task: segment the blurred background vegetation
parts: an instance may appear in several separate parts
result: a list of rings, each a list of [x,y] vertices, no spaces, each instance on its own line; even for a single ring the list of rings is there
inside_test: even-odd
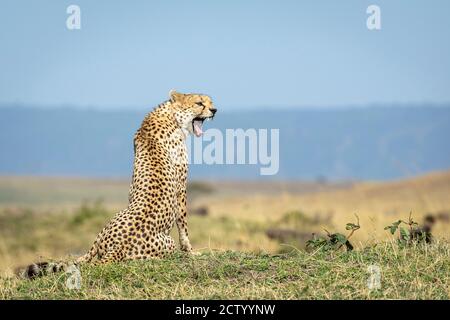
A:
[[[434,237],[449,239],[450,199],[450,172],[437,172],[428,175],[410,179],[388,182],[330,183],[322,182],[308,182],[194,181],[188,186],[190,237],[195,250],[206,251],[215,249],[273,253],[304,249],[306,241],[312,238],[312,234],[324,235],[326,230],[346,234],[345,223],[354,221],[354,214],[359,215],[362,231],[352,236],[352,242],[357,248],[393,237],[383,228],[399,219],[407,219],[411,211],[415,220],[421,223],[425,215],[434,215],[437,220],[433,233]],[[96,235],[113,215],[127,205],[128,180],[102,179],[23,177],[0,177],[0,271],[4,274],[10,274],[15,267],[40,259],[64,257],[81,254],[88,249]],[[176,229],[173,235],[177,240]]]

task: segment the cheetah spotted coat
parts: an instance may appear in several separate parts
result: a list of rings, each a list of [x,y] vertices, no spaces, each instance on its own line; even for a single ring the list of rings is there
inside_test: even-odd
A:
[[[198,94],[183,94],[175,92],[171,92],[169,100],[161,104],[146,116],[134,137],[134,164],[133,175],[129,193],[129,203],[127,208],[119,212],[103,229],[98,235],[91,248],[87,253],[76,260],[75,264],[92,262],[102,263],[158,257],[163,257],[175,250],[175,243],[170,233],[174,225],[177,225],[181,249],[190,253],[192,249],[188,236],[186,201],[186,190],[188,167],[185,139],[188,134],[194,134],[199,137],[202,133],[201,126],[204,120],[213,117],[216,111],[209,96]],[[64,267],[44,263],[30,265],[25,272],[30,277],[41,274],[43,269],[58,271]]]

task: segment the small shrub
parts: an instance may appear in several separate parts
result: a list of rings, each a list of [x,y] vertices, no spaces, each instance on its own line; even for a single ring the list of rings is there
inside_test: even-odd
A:
[[[209,184],[204,182],[194,181],[195,182],[190,182],[188,185],[188,192],[200,193],[204,193],[208,194],[213,192],[214,190],[214,188]]]
[[[341,233],[331,233],[325,229],[326,234],[327,232],[327,237],[318,237],[313,232],[313,238],[306,242],[306,248],[310,250],[312,249],[337,250],[344,246],[347,251],[352,251],[354,248],[349,240],[352,236],[356,230],[360,229],[359,218],[356,214],[357,223],[346,223],[346,230],[350,231],[347,236]]]
[[[412,219],[412,214],[410,211],[410,215],[408,221],[399,220],[384,228],[384,230],[388,230],[393,235],[398,232],[398,243],[400,247],[405,247],[413,243],[432,243],[432,235],[431,230],[435,222],[434,216],[430,215],[425,217],[423,225],[419,227],[419,224]],[[407,228],[401,226],[403,225],[409,226]]]
[[[279,225],[286,225],[299,227],[297,226],[303,226],[306,224],[312,224],[312,219],[310,218],[302,212],[295,210],[297,211],[292,211],[288,212],[281,217],[278,222]]]
[[[70,224],[75,226],[80,225],[93,218],[99,216],[105,216],[108,214],[107,210],[103,207],[101,201],[97,201],[92,205],[85,203],[76,211],[73,217],[70,222]]]

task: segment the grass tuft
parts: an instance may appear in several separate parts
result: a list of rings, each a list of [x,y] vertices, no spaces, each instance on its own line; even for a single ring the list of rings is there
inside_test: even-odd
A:
[[[318,251],[311,253],[300,251],[283,254],[263,254],[228,251],[203,253],[199,256],[188,256],[179,252],[166,259],[157,259],[145,261],[134,261],[97,266],[91,265],[82,266],[80,270],[82,278],[80,289],[70,289],[66,287],[66,281],[72,274],[62,273],[43,277],[32,281],[6,277],[0,279],[0,299],[7,299],[449,299],[450,271],[450,246],[444,242],[437,242],[431,245],[419,245],[401,249],[393,243],[385,242],[370,247],[349,252],[341,251]],[[370,266],[380,267],[381,285],[379,289],[369,290],[367,283],[370,276]]]

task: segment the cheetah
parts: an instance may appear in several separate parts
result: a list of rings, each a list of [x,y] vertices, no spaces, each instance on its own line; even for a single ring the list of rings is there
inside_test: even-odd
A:
[[[128,207],[115,215],[97,236],[89,251],[74,261],[75,265],[87,263],[105,263],[167,256],[175,250],[175,241],[170,235],[173,225],[177,225],[181,250],[192,254],[192,247],[188,236],[186,187],[188,170],[187,151],[185,140],[189,133],[199,137],[203,134],[202,125],[205,120],[213,118],[217,110],[209,96],[201,94],[187,94],[171,91],[169,99],[158,106],[145,117],[134,137],[134,162],[132,180],[129,191]],[[51,272],[56,272],[64,269],[66,264],[36,263],[28,266],[21,275],[30,278]]]

